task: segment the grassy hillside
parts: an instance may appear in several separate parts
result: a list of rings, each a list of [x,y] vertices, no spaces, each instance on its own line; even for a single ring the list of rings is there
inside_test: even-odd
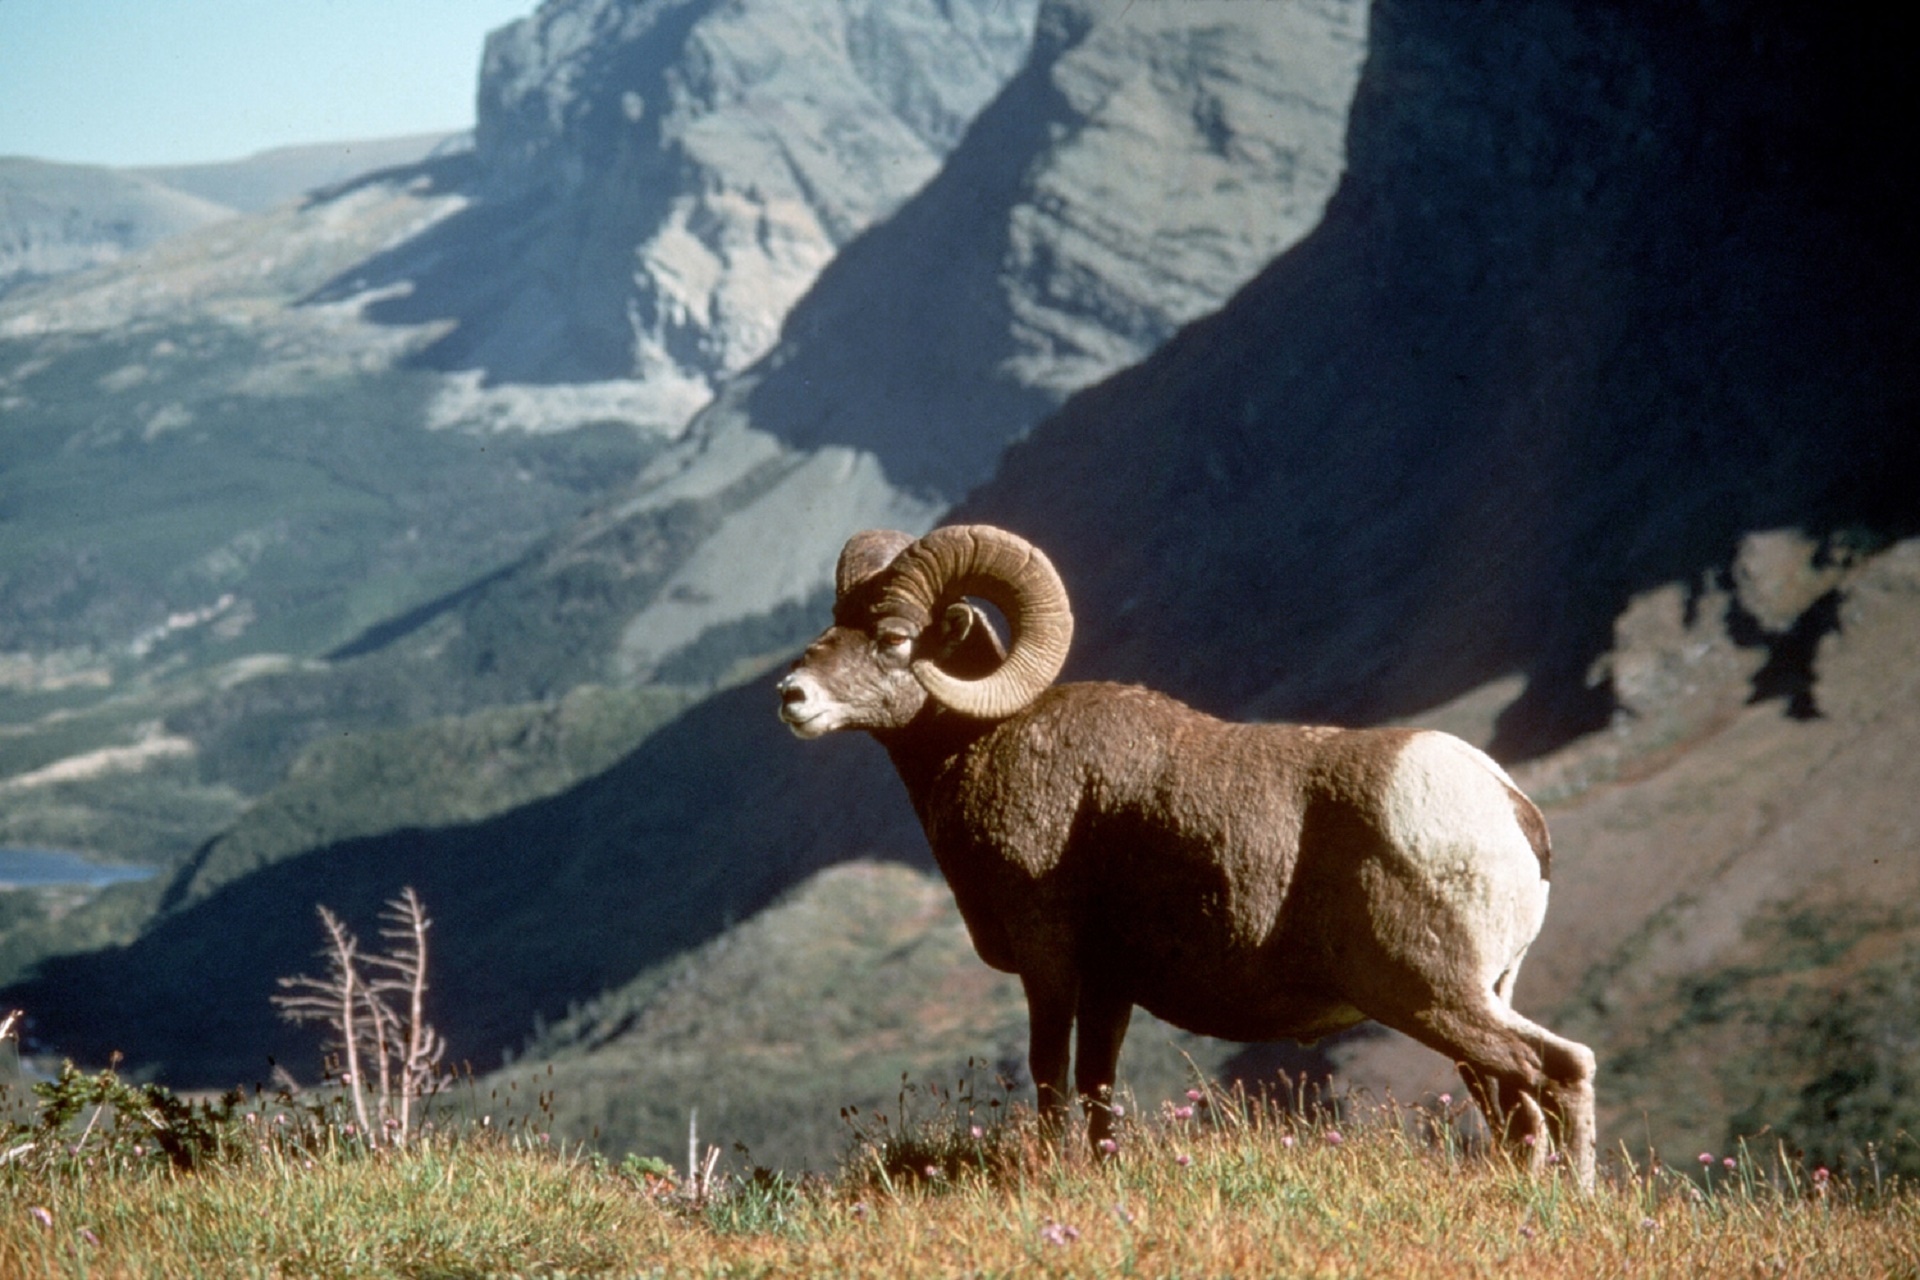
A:
[[[1920,1263],[1920,1204],[1909,1187],[1834,1177],[1764,1152],[1740,1151],[1705,1172],[1622,1162],[1585,1198],[1551,1175],[1537,1178],[1465,1153],[1447,1107],[1303,1120],[1245,1107],[1234,1095],[1216,1094],[1128,1119],[1112,1159],[1048,1159],[1026,1120],[989,1119],[970,1135],[961,1109],[873,1136],[832,1179],[790,1180],[763,1171],[722,1175],[697,1188],[658,1162],[597,1160],[555,1146],[540,1127],[537,1106],[505,1111],[506,1098],[466,1098],[468,1112],[406,1146],[368,1155],[347,1124],[265,1099],[241,1100],[229,1118],[199,1122],[195,1168],[181,1173],[140,1142],[140,1124],[15,1129],[29,1149],[0,1172],[0,1265],[8,1274],[150,1276],[190,1274],[404,1276],[466,1274],[849,1276],[1132,1274],[1438,1275],[1443,1276],[1748,1273],[1864,1277],[1911,1274]]]
[[[431,225],[460,205],[458,158],[181,235],[94,271],[12,291],[0,304],[0,470],[8,494],[0,524],[0,821],[7,835],[167,866],[220,830],[247,797],[270,786],[307,741],[335,726],[357,730],[471,709],[480,702],[421,687],[410,671],[348,685],[351,697],[322,696],[316,660],[520,560],[549,530],[623,483],[659,446],[659,437],[574,395],[563,410],[530,409],[539,429],[498,431],[445,419],[449,380],[408,367],[408,354],[433,335],[362,324],[356,301],[313,306],[312,291],[381,246]],[[223,707],[266,708],[251,729],[236,729]]]

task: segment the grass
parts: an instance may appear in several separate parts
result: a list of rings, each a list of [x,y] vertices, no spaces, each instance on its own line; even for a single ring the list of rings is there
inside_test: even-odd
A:
[[[403,1148],[365,1151],[321,1108],[278,1121],[285,1104],[255,1099],[222,1121],[241,1136],[191,1172],[168,1162],[117,1160],[101,1132],[0,1165],[0,1274],[118,1276],[757,1275],[1525,1275],[1728,1274],[1875,1276],[1920,1274],[1920,1199],[1901,1184],[1816,1180],[1790,1162],[1750,1157],[1711,1181],[1618,1158],[1592,1197],[1467,1149],[1456,1109],[1377,1109],[1339,1119],[1294,1116],[1219,1092],[1124,1118],[1117,1155],[1048,1157],[1026,1112],[976,1130],[977,1116],[953,1107],[906,1130],[868,1127],[856,1135],[838,1175],[796,1181],[763,1170],[726,1177],[698,1196],[652,1161],[613,1162],[546,1141],[534,1112],[503,1127],[469,1113]]]

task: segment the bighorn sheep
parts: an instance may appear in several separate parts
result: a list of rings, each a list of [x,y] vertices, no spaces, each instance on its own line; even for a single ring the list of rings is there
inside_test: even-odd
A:
[[[1144,688],[1105,683],[1055,684],[1074,626],[1063,584],[1045,555],[1016,536],[988,526],[949,526],[925,535],[869,530],[850,539],[838,560],[834,621],[779,683],[782,718],[800,738],[864,728],[883,744],[902,778],[981,959],[1020,978],[1030,1011],[1030,1061],[1044,1123],[1057,1135],[1066,1121],[1070,1032],[1079,1025],[1074,1079],[1095,1143],[1111,1133],[1110,1093],[1122,1040],[1135,1004],[1180,1028],[1227,1039],[1315,1038],[1371,1017],[1452,1058],[1498,1134],[1537,1168],[1555,1137],[1584,1186],[1594,1177],[1593,1053],[1519,1016],[1510,1005],[1516,973],[1545,916],[1550,842],[1542,815],[1493,760],[1459,739],[1436,731],[1227,724]],[[971,596],[995,604],[1009,621],[1009,648],[1002,645]]]

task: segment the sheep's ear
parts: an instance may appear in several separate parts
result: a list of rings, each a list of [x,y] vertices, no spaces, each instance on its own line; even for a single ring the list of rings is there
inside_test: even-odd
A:
[[[1006,652],[992,626],[978,608],[963,602],[955,602],[944,611],[937,625],[934,659],[936,665],[952,674],[972,679],[997,669]]]

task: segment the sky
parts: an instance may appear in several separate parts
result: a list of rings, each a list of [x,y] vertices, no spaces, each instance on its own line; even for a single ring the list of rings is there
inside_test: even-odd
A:
[[[268,148],[308,143],[361,140],[472,127],[477,74],[486,32],[533,11],[537,0],[0,0],[0,154],[68,162],[128,166],[234,160]]]

